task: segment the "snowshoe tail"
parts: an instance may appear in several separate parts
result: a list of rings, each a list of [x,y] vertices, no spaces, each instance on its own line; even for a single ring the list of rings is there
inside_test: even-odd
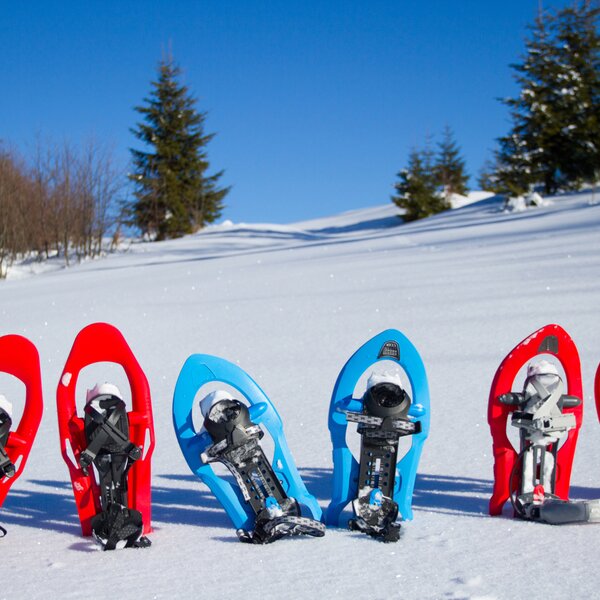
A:
[[[524,518],[535,521],[552,525],[558,525],[584,523],[593,523],[600,522],[600,500],[580,501],[566,501],[556,497],[550,497],[537,504],[528,505]]]
[[[596,523],[596,522],[600,522],[600,500],[591,500],[586,502],[589,512],[588,521]]]
[[[590,503],[581,501],[546,500],[539,507],[535,507],[535,512],[532,518],[549,524],[556,525],[587,522],[591,521],[591,510]]]

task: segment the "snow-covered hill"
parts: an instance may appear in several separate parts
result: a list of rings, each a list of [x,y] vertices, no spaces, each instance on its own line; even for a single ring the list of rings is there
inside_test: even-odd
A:
[[[595,597],[600,581],[591,565],[600,529],[593,525],[553,527],[486,516],[492,478],[491,439],[486,421],[487,393],[498,363],[518,341],[545,323],[559,322],[577,342],[582,362],[586,412],[573,472],[572,497],[600,497],[597,452],[600,428],[592,403],[592,379],[600,357],[600,208],[587,193],[554,199],[551,205],[519,213],[503,214],[500,199],[489,198],[422,221],[402,225],[392,205],[291,225],[224,224],[181,240],[132,246],[128,251],[67,269],[0,283],[0,334],[17,333],[30,337],[41,353],[46,409],[24,476],[14,485],[0,513],[9,535],[1,541],[4,574],[0,597],[60,598],[307,597],[456,598]],[[223,510],[188,470],[171,427],[171,399],[177,375],[187,355],[203,351],[237,362],[258,381],[282,414],[290,446],[307,485],[325,507],[330,496],[331,452],[326,422],[329,398],[340,367],[361,343],[389,326],[400,329],[415,343],[425,360],[431,387],[432,424],[415,491],[415,519],[405,525],[403,539],[389,546],[348,531],[329,530],[323,539],[287,539],[263,548],[239,544]],[[55,401],[56,386],[73,339],[84,324],[103,320],[120,327],[146,372],[152,388],[157,441],[153,471],[154,531],[150,550],[99,553],[90,541],[81,538],[66,468],[59,454]],[[99,378],[115,380],[125,390],[124,376],[113,364],[83,372],[79,396]],[[0,390],[17,404],[20,388],[0,374]]]

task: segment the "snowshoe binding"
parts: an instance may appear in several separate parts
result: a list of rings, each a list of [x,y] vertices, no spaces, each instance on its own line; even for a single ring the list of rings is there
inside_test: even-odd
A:
[[[557,451],[559,443],[576,425],[575,415],[563,410],[580,406],[582,399],[564,393],[564,384],[555,365],[543,359],[529,364],[522,393],[509,392],[497,397],[500,403],[516,407],[511,418],[511,425],[519,429],[520,441],[520,451],[511,476],[511,501],[516,515],[521,518],[553,524],[562,524],[600,520],[600,501],[576,501],[562,500],[555,492],[557,476]]]
[[[240,528],[237,533],[241,542],[260,544],[269,543],[287,535],[303,534],[319,537],[324,535],[325,526],[318,521],[301,516],[299,506],[295,499],[288,497],[274,472],[259,443],[265,433],[251,421],[247,406],[238,400],[227,398],[217,401],[208,408],[204,423],[204,427],[215,443],[206,449],[202,456],[204,462],[218,461],[224,464],[233,475],[246,502],[250,504],[256,516],[254,532],[249,532]],[[205,400],[209,401],[218,396],[227,396],[226,392],[213,392]]]
[[[293,461],[283,430],[281,418],[268,398],[256,383],[239,367],[223,359],[208,355],[195,354],[188,358],[178,378],[173,401],[173,418],[177,437],[184,456],[191,469],[211,490],[224,507],[236,530],[239,540],[246,543],[261,544],[270,543],[283,537],[301,534],[317,537],[324,535],[325,527],[320,521],[321,510],[315,498],[307,490]],[[224,384],[239,391],[244,401],[240,401],[230,392],[220,389],[207,394],[200,403],[203,421],[194,424],[195,396],[204,385]],[[274,448],[271,461],[265,454],[260,442],[266,433],[271,438]],[[220,475],[212,466],[218,462],[223,464],[233,476],[233,481]]]
[[[12,406],[8,400],[2,395],[0,395],[0,478],[6,477],[9,478],[13,477],[15,473],[15,467],[6,451],[6,447],[12,424]]]
[[[334,474],[333,498],[327,513],[327,523],[363,532],[384,542],[394,542],[399,539],[401,528],[398,518],[412,519],[411,500],[422,445],[427,436],[429,424],[429,397],[424,366],[414,346],[397,330],[388,330],[368,341],[348,361],[338,377],[330,406],[329,427],[333,444]],[[354,398],[353,393],[359,378],[380,359],[398,363],[407,373],[416,401],[412,402],[398,374],[373,372],[369,378],[366,391],[361,398]],[[357,423],[357,433],[362,437],[358,461],[348,448],[346,436],[348,422]],[[399,439],[406,436],[412,436],[411,448],[399,461]],[[350,503],[355,517],[348,520],[341,512]]]
[[[87,476],[92,465],[96,468],[100,489],[100,502],[102,510],[92,518],[91,525],[94,538],[100,543],[104,550],[112,550],[124,547],[146,547],[150,545],[148,538],[142,536],[143,526],[142,514],[138,511],[127,507],[127,497],[128,493],[127,476],[135,461],[141,457],[141,448],[130,442],[128,419],[125,404],[117,387],[110,384],[102,384],[89,391],[84,413],[85,433],[88,445],[79,456],[79,463],[83,471]]]
[[[12,406],[4,396],[0,394],[0,480],[4,478],[12,478],[15,473],[15,467],[5,449],[12,424]],[[4,537],[7,532],[5,528],[0,525],[0,537]]]
[[[395,480],[395,467],[397,460],[399,439],[403,436],[415,434],[421,432],[421,423],[410,419],[408,413],[411,403],[408,393],[402,389],[400,379],[391,378],[386,381],[376,381],[381,377],[371,377],[363,399],[363,412],[345,411],[347,420],[358,424],[357,431],[361,437],[361,444],[358,481],[359,489],[358,496],[352,503],[356,518],[349,521],[349,529],[362,531],[371,536],[387,542],[398,541],[400,534],[400,524],[396,522],[399,510],[398,505],[393,499]]]

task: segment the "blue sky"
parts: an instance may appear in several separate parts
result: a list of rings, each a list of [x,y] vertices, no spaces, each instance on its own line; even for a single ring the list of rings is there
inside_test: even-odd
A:
[[[168,45],[183,70],[183,80],[198,100],[198,109],[208,111],[207,131],[218,134],[207,148],[212,170],[226,169],[222,182],[232,186],[223,217],[236,221],[290,222],[385,203],[411,148],[422,144],[428,134],[436,139],[447,124],[454,130],[471,174],[475,177],[497,138],[508,130],[507,110],[496,99],[516,92],[509,63],[518,60],[527,31],[536,14],[540,0],[424,0],[420,1],[348,0],[250,2],[233,0],[209,1],[35,1],[3,3],[0,15],[1,92],[0,97],[0,139],[30,155],[37,135],[58,142],[66,139],[75,143],[92,137],[113,147],[116,159],[126,170],[129,159],[128,148],[138,144],[128,129],[139,119],[133,108],[148,95],[158,62]],[[564,7],[568,0],[544,0],[544,8]]]

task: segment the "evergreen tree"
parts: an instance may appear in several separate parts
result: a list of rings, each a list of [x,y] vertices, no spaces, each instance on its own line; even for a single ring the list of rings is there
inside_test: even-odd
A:
[[[499,166],[497,175],[500,186],[512,194],[522,194],[536,184],[543,184],[547,194],[555,193],[560,188],[578,187],[583,181],[593,181],[599,176],[600,154],[600,39],[597,26],[600,10],[588,0],[584,0],[553,14],[540,13],[533,27],[531,37],[526,43],[526,54],[521,64],[512,65],[516,72],[515,78],[521,89],[519,97],[503,100],[511,108],[512,130],[507,136],[500,138],[500,147],[497,156]]]
[[[444,196],[448,201],[452,194],[459,194],[464,195],[468,192],[467,183],[469,177],[465,170],[465,161],[460,155],[460,150],[455,140],[451,128],[447,126],[444,131],[442,139],[438,146],[438,153],[435,168],[435,172],[439,183],[442,187]]]
[[[223,199],[230,189],[216,187],[223,171],[207,176],[208,164],[206,146],[215,134],[204,134],[205,112],[198,112],[195,107],[196,101],[189,93],[187,87],[179,83],[180,70],[170,58],[159,63],[158,80],[152,83],[153,88],[149,98],[144,99],[145,104],[134,109],[143,116],[143,122],[137,124],[132,133],[152,151],[131,149],[134,172],[128,176],[135,184],[135,200],[130,207],[131,221],[141,229],[142,233],[158,240],[176,237],[196,231],[219,217],[223,207]]]
[[[394,186],[397,194],[391,197],[392,201],[400,208],[405,209],[404,220],[409,221],[423,218],[450,208],[448,201],[438,193],[438,185],[435,170],[433,153],[428,145],[424,150],[413,149],[409,156],[408,167],[397,174],[400,180]]]
[[[561,130],[563,149],[559,154],[562,160],[558,166],[569,184],[579,187],[582,182],[596,182],[600,176],[600,34],[598,28],[600,13],[600,3],[588,0],[567,8],[559,13],[555,24],[559,67],[556,78],[560,82],[559,99],[556,110],[560,115],[563,126]]]

